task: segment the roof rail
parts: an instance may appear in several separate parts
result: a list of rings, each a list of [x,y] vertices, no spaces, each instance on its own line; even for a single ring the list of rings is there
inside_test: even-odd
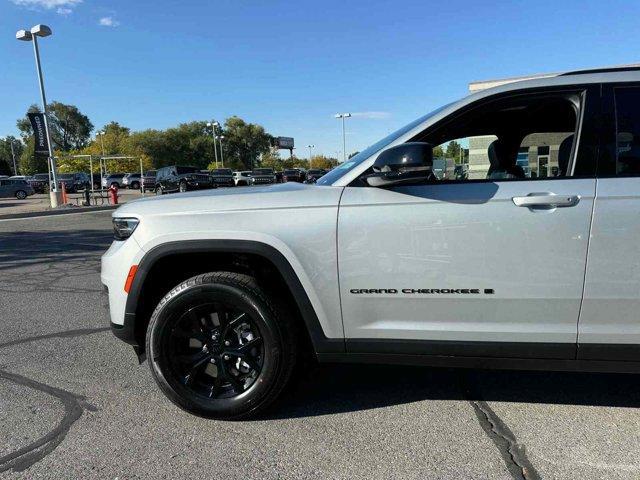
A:
[[[605,73],[610,72],[635,71],[640,70],[640,64],[632,64],[626,65],[607,67],[597,68],[592,69],[578,70],[567,72],[562,73],[558,76],[563,76],[583,74]]]

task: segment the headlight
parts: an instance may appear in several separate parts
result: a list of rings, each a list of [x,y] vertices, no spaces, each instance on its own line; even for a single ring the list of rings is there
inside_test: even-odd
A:
[[[119,240],[125,240],[131,236],[135,230],[139,223],[139,220],[135,218],[113,218],[114,239]]]

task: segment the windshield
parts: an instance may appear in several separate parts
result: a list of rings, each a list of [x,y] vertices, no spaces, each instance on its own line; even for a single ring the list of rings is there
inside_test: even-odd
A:
[[[273,174],[273,170],[271,169],[255,169],[254,171],[253,169],[253,174],[258,175],[271,175]]]
[[[452,104],[447,104],[421,117],[370,146],[361,152],[341,164],[316,181],[316,185],[330,185],[377,152],[395,141],[428,119],[446,108]]]
[[[300,172],[297,170],[285,170],[283,173],[286,175],[298,175]]]
[[[60,174],[58,175],[59,179],[73,179],[74,177],[74,175],[72,174]]]
[[[232,175],[232,170],[230,169],[215,169],[210,173],[221,175]]]
[[[48,174],[37,174],[32,177],[36,180],[48,180]]]

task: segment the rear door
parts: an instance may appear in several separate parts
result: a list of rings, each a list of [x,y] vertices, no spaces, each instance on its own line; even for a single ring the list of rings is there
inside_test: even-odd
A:
[[[579,358],[605,360],[640,360],[640,249],[637,245],[640,241],[640,84],[606,85],[603,89],[603,146],[599,157],[597,187],[585,284],[584,299],[579,322]]]

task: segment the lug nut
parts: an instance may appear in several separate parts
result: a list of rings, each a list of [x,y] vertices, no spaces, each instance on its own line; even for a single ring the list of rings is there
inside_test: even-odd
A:
[[[229,346],[230,345],[230,341],[226,340],[228,341],[225,341],[225,346]]]
[[[227,360],[229,360],[230,356],[229,358],[229,355],[224,355],[224,359]]]
[[[216,361],[213,357],[210,361],[210,363],[215,364],[216,362]]]

